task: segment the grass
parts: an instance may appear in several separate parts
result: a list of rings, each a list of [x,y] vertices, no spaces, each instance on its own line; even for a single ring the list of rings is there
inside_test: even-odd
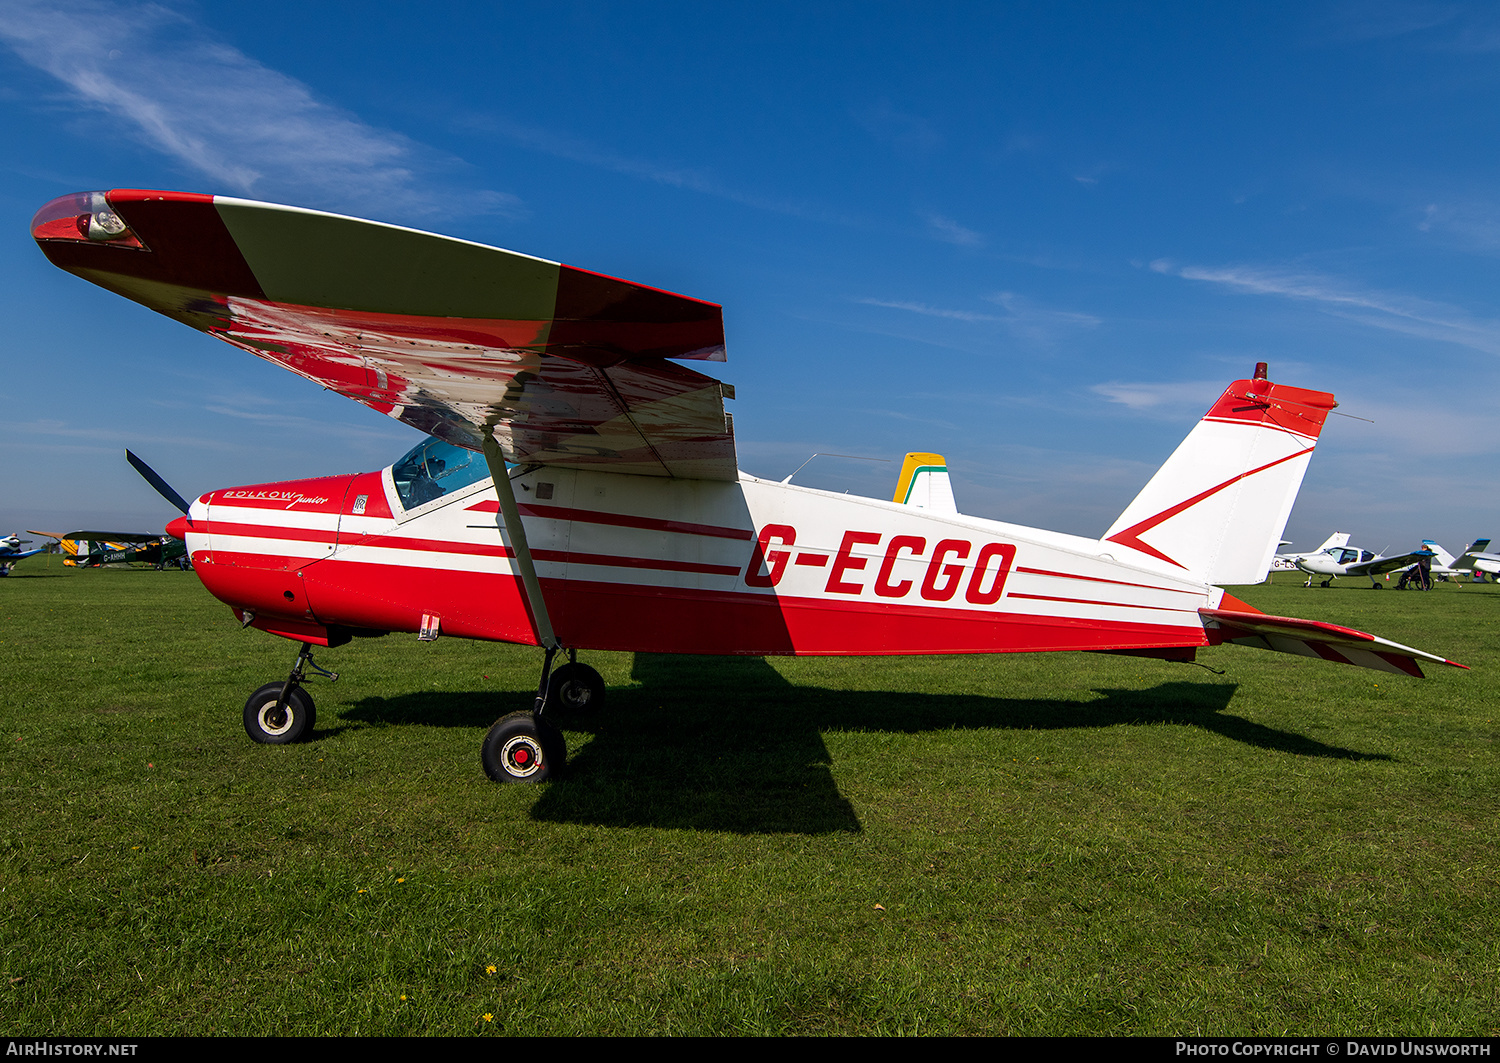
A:
[[[477,749],[489,722],[529,703],[541,655],[517,647],[393,636],[318,654],[344,678],[309,684],[319,706],[315,740],[289,748],[252,745],[238,719],[246,695],[289,669],[295,646],[239,626],[188,574],[129,571],[64,572],[38,556],[0,583],[0,1023],[11,1036],[623,1034],[1155,1034],[1500,1035],[1496,723],[1492,692],[1500,587],[1441,585],[1431,593],[1372,593],[1356,581],[1305,590],[1295,580],[1235,592],[1263,610],[1340,622],[1465,661],[1473,672],[1434,667],[1425,682],[1230,646],[1199,655],[1210,668],[1100,655],[876,659],[708,659],[586,653],[611,688],[601,714],[568,725],[569,776],[546,787],[500,787],[483,777]]]

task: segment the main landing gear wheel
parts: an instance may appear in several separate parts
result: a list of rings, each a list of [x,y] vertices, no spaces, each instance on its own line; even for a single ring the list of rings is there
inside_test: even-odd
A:
[[[540,783],[558,778],[565,763],[567,754],[565,739],[560,731],[548,721],[530,711],[520,711],[501,718],[490,729],[482,745],[481,760],[486,773],[493,781],[516,783]]]
[[[282,681],[266,684],[251,695],[244,708],[244,727],[251,740],[264,744],[288,744],[312,737],[315,720],[315,705],[311,696],[301,687],[295,685],[289,692],[285,706],[278,708],[277,703],[286,684]]]
[[[599,673],[589,665],[572,662],[553,670],[549,678],[547,704],[549,710],[554,708],[566,714],[578,714],[599,709],[602,705],[605,697],[605,685]]]

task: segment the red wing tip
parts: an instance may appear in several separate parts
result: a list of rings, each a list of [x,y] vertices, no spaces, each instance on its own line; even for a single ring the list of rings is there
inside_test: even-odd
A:
[[[1199,610],[1200,614],[1215,619],[1233,623],[1238,620],[1248,624],[1272,624],[1303,632],[1310,631],[1328,634],[1334,634],[1360,641],[1375,641],[1375,636],[1365,632],[1332,623],[1266,614],[1257,611],[1247,612],[1233,610],[1204,608]]]

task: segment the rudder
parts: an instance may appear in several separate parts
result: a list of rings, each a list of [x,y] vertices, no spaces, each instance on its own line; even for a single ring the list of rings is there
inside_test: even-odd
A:
[[[1264,580],[1328,412],[1337,405],[1332,394],[1274,384],[1267,379],[1265,363],[1257,364],[1255,378],[1232,383],[1106,533],[1103,540],[1181,568],[1213,585],[1253,584]]]

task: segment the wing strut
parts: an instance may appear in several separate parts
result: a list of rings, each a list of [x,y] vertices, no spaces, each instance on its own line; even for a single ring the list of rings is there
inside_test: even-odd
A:
[[[503,456],[491,430],[483,432],[483,450],[497,494],[504,525],[514,553],[540,645],[547,651],[548,664],[559,645],[551,624]]]

